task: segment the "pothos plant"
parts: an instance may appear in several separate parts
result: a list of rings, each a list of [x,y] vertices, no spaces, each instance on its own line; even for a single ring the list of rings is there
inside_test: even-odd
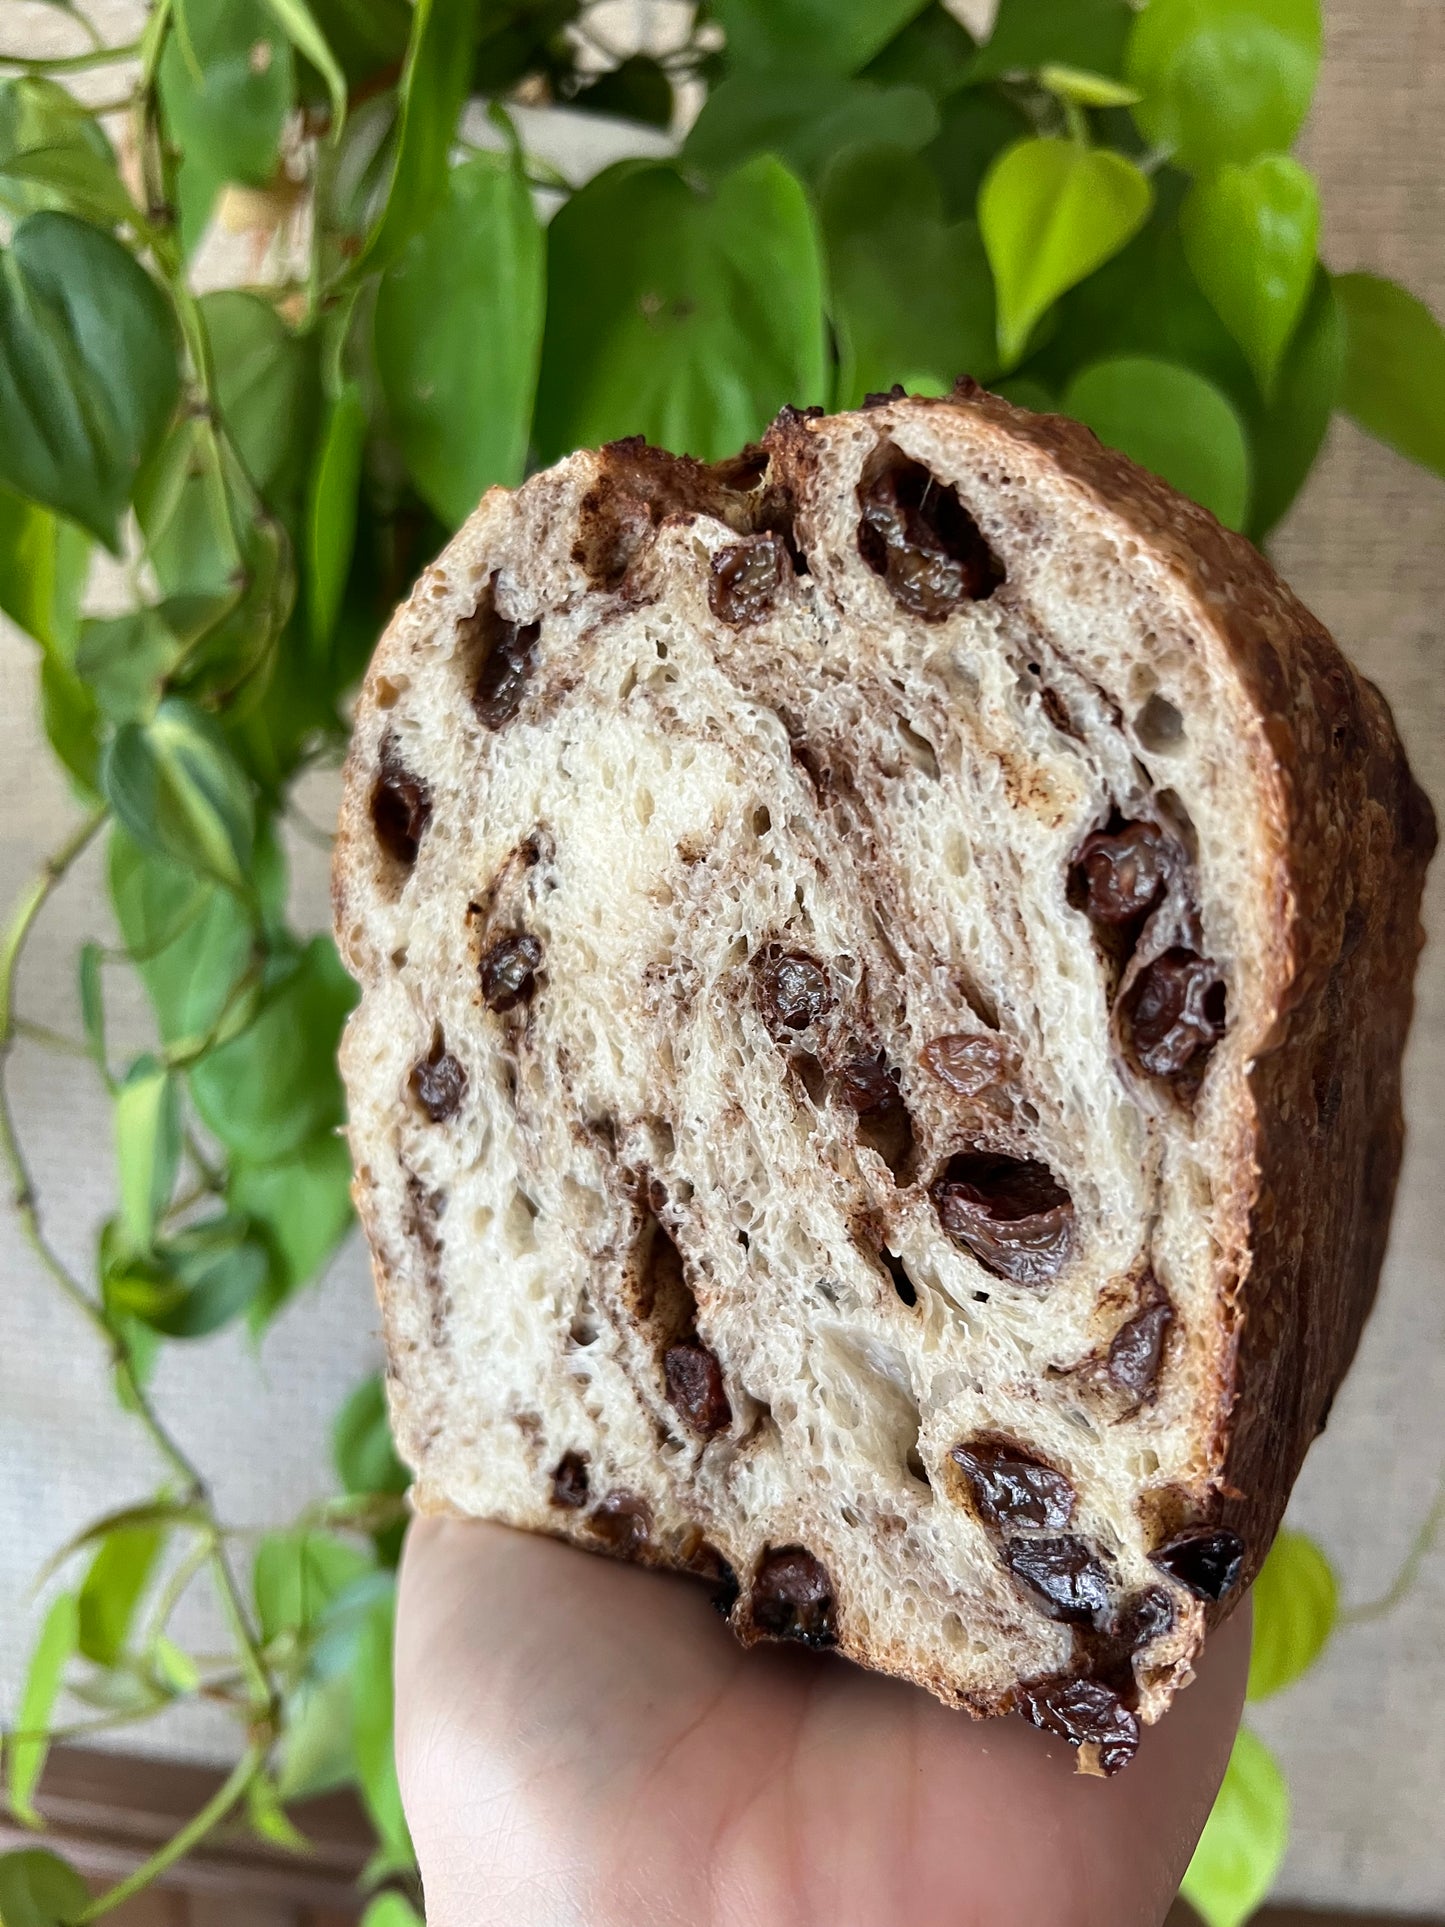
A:
[[[0,1918],[68,1923],[101,1917],[225,1822],[306,1850],[287,1806],[321,1789],[354,1782],[375,1825],[373,1927],[414,1921],[412,1860],[391,1760],[390,1633],[405,1487],[376,1379],[359,1386],[335,1421],[336,1496],[285,1527],[251,1535],[218,1516],[206,1477],[161,1421],[147,1390],[157,1352],[243,1320],[255,1336],[323,1267],[350,1224],[335,1044],[352,995],[329,941],[288,922],[285,847],[299,779],[343,754],[348,697],[391,606],[484,490],[579,446],[633,433],[710,460],[739,448],[785,403],[847,406],[894,381],[935,393],[966,371],[1030,405],[1063,409],[1263,543],[1303,483],[1337,407],[1412,459],[1445,474],[1445,333],[1420,302],[1392,282],[1319,264],[1317,187],[1289,150],[1307,113],[1320,53],[1319,0],[1005,0],[981,45],[935,0],[702,0],[661,55],[614,48],[582,0],[155,0],[133,44],[107,46],[70,0],[52,0],[75,30],[71,54],[0,59],[0,606],[36,642],[44,730],[76,793],[78,821],[16,905],[0,946],[0,1077],[19,1043],[84,1051],[113,1109],[117,1199],[84,1277],[59,1258],[1,1080],[0,1139],[22,1228],[111,1368],[116,1394],[155,1447],[156,1485],[64,1546],[5,1749],[10,1809],[31,1826],[48,1745],[202,1698],[235,1713],[240,1755],[217,1795],[149,1863],[99,1897],[43,1846],[0,1858]],[[1285,1786],[1263,1742],[1245,1730],[1184,1888],[1213,1927],[1242,1922],[1270,1886],[1288,1830]],[[15,972],[36,919],[85,849],[104,842],[111,917],[76,958],[81,1038],[56,1037],[16,1010]],[[1258,1582],[1252,1695],[1280,1690],[1314,1659],[1336,1618],[1335,1581],[1316,1547],[1284,1533]],[[598,114],[655,131],[649,149],[579,185],[528,153],[515,106]],[[259,285],[197,295],[192,257],[216,220],[248,230]],[[107,979],[136,971],[155,1019],[153,1047],[125,1062],[106,1039]],[[232,1641],[224,1656],[188,1652],[174,1633],[180,1600],[209,1584]],[[88,616],[84,589],[97,547],[124,559],[130,599],[120,614]],[[111,93],[83,108],[67,81],[103,68]]]

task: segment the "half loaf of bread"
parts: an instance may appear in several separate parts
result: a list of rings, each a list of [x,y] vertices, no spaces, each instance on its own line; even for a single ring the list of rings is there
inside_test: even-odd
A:
[[[945,400],[880,397],[855,415],[784,412],[761,445],[713,469],[630,441],[572,457],[513,492],[492,491],[401,609],[379,646],[357,712],[335,866],[336,936],[364,992],[343,1046],[357,1187],[385,1318],[392,1412],[419,1506],[496,1519],[707,1579],[737,1635],[827,1645],[980,1714],[1015,1710],[1080,1744],[1082,1766],[1112,1772],[1189,1676],[1203,1634],[1255,1572],[1357,1341],[1378,1278],[1401,1144],[1399,1076],[1433,824],[1383,704],[1251,546],[1078,428],[961,386]]]

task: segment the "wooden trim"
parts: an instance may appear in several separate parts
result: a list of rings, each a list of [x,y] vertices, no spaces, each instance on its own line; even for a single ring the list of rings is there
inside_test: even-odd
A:
[[[221,1771],[183,1762],[74,1747],[56,1747],[50,1755],[37,1803],[51,1826],[47,1840],[91,1880],[110,1883],[128,1873],[165,1842],[222,1782]],[[290,1927],[300,1909],[325,1910],[326,1927],[339,1927],[358,1918],[364,1904],[356,1883],[374,1845],[369,1825],[358,1801],[350,1792],[339,1792],[293,1806],[291,1816],[313,1847],[304,1859],[262,1841],[239,1822],[221,1830],[159,1883],[172,1894],[256,1904],[275,1911],[276,1927]],[[1267,1907],[1252,1927],[1407,1927],[1403,1916],[1322,1913]],[[0,1850],[36,1844],[37,1838],[0,1813]],[[1194,1913],[1180,1901],[1171,1911],[1165,1927],[1199,1927]],[[1445,1919],[1416,1919],[1412,1927],[1445,1927]],[[147,1917],[159,1921],[170,1917],[159,1911]],[[313,1911],[311,1927],[324,1927]]]

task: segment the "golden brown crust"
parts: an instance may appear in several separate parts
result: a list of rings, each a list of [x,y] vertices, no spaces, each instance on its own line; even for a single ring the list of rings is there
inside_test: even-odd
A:
[[[1412,1009],[1414,968],[1424,938],[1418,909],[1437,831],[1432,806],[1412,777],[1391,714],[1378,691],[1355,672],[1324,629],[1248,541],[1062,416],[1034,415],[962,381],[946,405],[962,407],[1047,455],[1163,559],[1210,615],[1241,683],[1261,716],[1281,812],[1277,825],[1279,995],[1273,1032],[1248,1077],[1254,1108],[1248,1147],[1256,1172],[1232,1300],[1231,1369],[1218,1385],[1217,1498],[1208,1516],[1240,1534],[1246,1545],[1245,1581],[1253,1577],[1274,1535],[1296,1476],[1354,1354],[1379,1281],[1403,1141],[1399,1069]],[[1216,1611],[1222,1616],[1245,1591],[1240,1584]]]

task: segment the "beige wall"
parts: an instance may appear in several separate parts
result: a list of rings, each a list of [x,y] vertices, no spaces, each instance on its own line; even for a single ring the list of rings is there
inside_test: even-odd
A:
[[[1421,1911],[1445,1906],[1445,1547],[1427,1559],[1412,1598],[1386,1622],[1340,1634],[1319,1671],[1256,1718],[1285,1760],[1296,1801],[1295,1837],[1283,1887],[1294,1898]],[[1408,1077],[1411,1143],[1384,1289],[1356,1368],[1308,1465],[1291,1515],[1331,1550],[1350,1601],[1371,1598],[1391,1577],[1431,1499],[1445,1453],[1445,861],[1429,897],[1435,944],[1427,959]],[[1439,805],[1445,805],[1445,491],[1343,426],[1276,549],[1284,571],[1393,702],[1417,769]],[[1308,154],[1324,179],[1329,263],[1396,274],[1445,310],[1445,0],[1328,0],[1328,55]],[[17,1680],[26,1640],[26,1587],[45,1554],[94,1513],[146,1493],[154,1473],[128,1424],[113,1408],[91,1341],[37,1273],[8,1216],[0,1219],[0,1273],[6,1291],[0,1393],[0,1681]],[[375,1354],[374,1316],[361,1255],[350,1247],[325,1282],[281,1318],[256,1355],[235,1335],[169,1353],[160,1377],[159,1401],[185,1443],[216,1475],[221,1506],[240,1522],[275,1521],[324,1490],[327,1415]],[[78,1265],[111,1193],[106,1116],[84,1071],[22,1048],[15,1067],[16,1102],[33,1140],[49,1216]],[[36,733],[29,649],[12,634],[0,639],[0,893],[8,900],[68,819],[65,790]],[[90,866],[42,924],[22,975],[22,1007],[34,1017],[74,1028],[73,955],[84,935],[107,933],[97,867]],[[319,924],[325,904],[316,856],[300,846],[297,900],[303,917]],[[194,1752],[214,1751],[225,1729],[190,1717],[153,1738]]]

